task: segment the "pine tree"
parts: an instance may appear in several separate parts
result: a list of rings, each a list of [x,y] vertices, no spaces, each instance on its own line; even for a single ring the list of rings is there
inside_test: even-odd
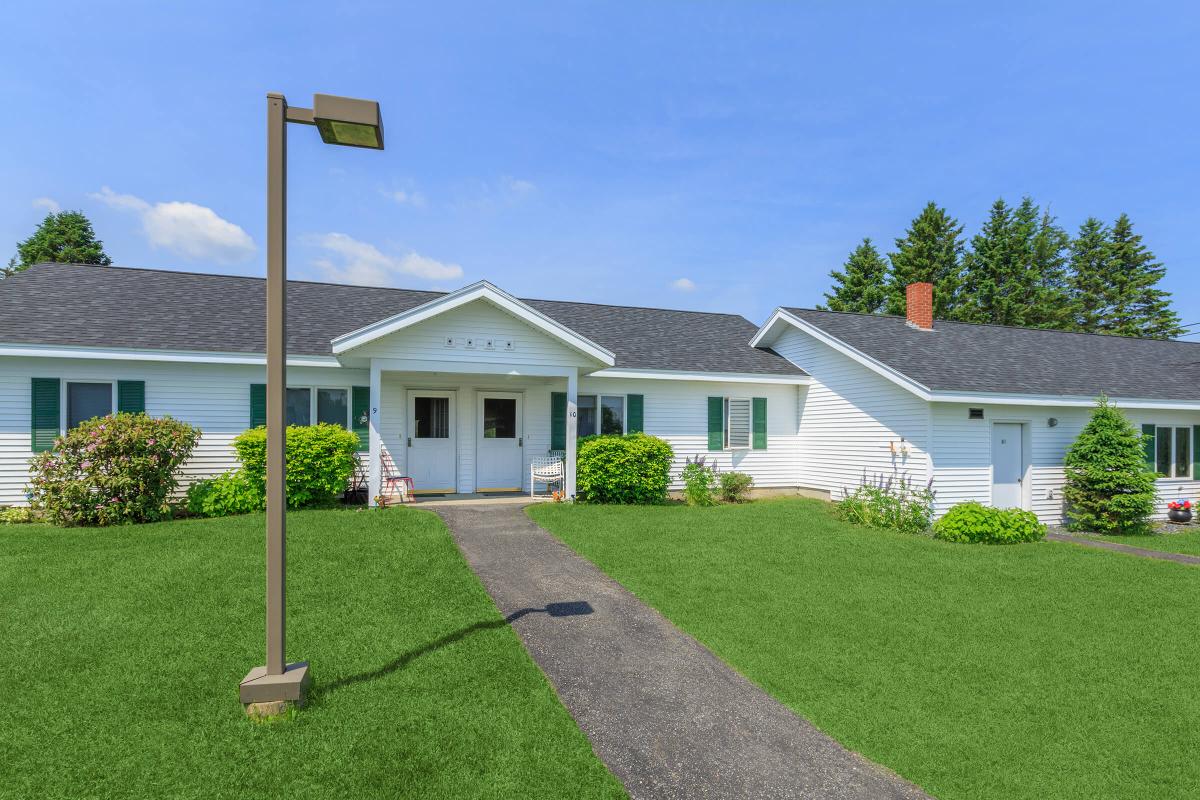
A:
[[[17,245],[17,262],[10,261],[6,274],[11,274],[23,270],[36,263],[50,262],[107,265],[111,264],[111,259],[104,251],[102,242],[96,239],[92,224],[83,213],[76,211],[65,211],[56,213],[49,213],[31,236]]]
[[[1060,328],[1069,325],[1064,252],[1069,239],[1049,212],[1042,212],[1030,197],[1025,197],[1016,208],[1009,207],[1003,199],[996,200],[980,233],[973,238],[971,249],[964,258],[963,279],[959,302],[958,318],[968,321],[1029,327]]]
[[[1134,233],[1132,223],[1124,212],[1113,225],[1110,240],[1112,275],[1116,289],[1112,315],[1105,327],[1118,335],[1166,339],[1184,334],[1179,317],[1171,308],[1170,293],[1156,287],[1165,274],[1165,268],[1142,242],[1142,235]]]
[[[1097,218],[1089,217],[1081,226],[1070,246],[1070,263],[1068,285],[1070,299],[1071,329],[1084,332],[1101,332],[1110,312],[1111,268],[1112,251],[1110,239],[1110,230]]]
[[[931,201],[913,221],[903,237],[896,240],[896,252],[889,254],[891,269],[888,285],[887,313],[901,315],[906,313],[906,285],[916,282],[931,282],[934,286],[934,315],[940,318],[952,318],[958,292],[963,249],[962,226],[943,209]]]
[[[1155,474],[1146,469],[1143,437],[1122,413],[1101,396],[1091,418],[1064,457],[1066,480],[1063,492],[1070,529],[1081,531],[1124,534],[1148,531],[1148,520],[1154,509],[1155,489]]]
[[[821,310],[864,313],[877,313],[882,310],[887,300],[887,288],[886,283],[888,266],[868,236],[852,252],[846,261],[842,271],[835,270],[829,273],[834,282],[831,292],[825,294],[827,305],[817,307]]]

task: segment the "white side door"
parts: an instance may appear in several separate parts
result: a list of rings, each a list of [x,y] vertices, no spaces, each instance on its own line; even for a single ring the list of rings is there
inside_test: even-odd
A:
[[[520,491],[523,486],[523,434],[522,395],[518,393],[491,392],[481,391],[478,395],[477,421],[476,482],[477,491],[513,490]]]
[[[1022,425],[1018,423],[993,423],[992,428],[992,465],[993,469],[992,506],[999,508],[1024,508],[1023,495],[1024,461],[1022,446]]]
[[[441,391],[411,390],[409,394],[407,436],[407,473],[412,478],[416,492],[451,493],[456,492],[456,441],[455,396],[453,392]]]

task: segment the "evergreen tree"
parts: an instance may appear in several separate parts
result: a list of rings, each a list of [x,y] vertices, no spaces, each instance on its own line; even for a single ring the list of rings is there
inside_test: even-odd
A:
[[[1184,333],[1178,315],[1171,309],[1170,293],[1156,287],[1165,274],[1165,268],[1142,242],[1142,235],[1134,233],[1132,223],[1124,212],[1113,225],[1110,240],[1110,261],[1115,292],[1115,300],[1110,318],[1105,325],[1108,330],[1119,335],[1166,339],[1176,337]]]
[[[1110,284],[1112,271],[1111,262],[1112,252],[1109,228],[1095,217],[1089,217],[1081,226],[1070,246],[1070,264],[1068,286],[1070,297],[1071,329],[1084,332],[1102,332],[1110,311]]]
[[[963,249],[962,226],[943,209],[931,201],[913,221],[903,237],[896,240],[896,252],[889,254],[891,269],[888,285],[887,313],[901,315],[906,313],[906,285],[916,282],[928,282],[934,285],[934,317],[952,318],[958,292]]]
[[[965,256],[957,318],[975,322],[1031,327],[1058,328],[1069,326],[1064,253],[1069,239],[1048,212],[1042,212],[1030,197],[1025,197],[1016,208],[1009,207],[1003,199],[996,200],[980,233],[973,238],[971,250]]]
[[[1080,531],[1123,534],[1148,531],[1148,520],[1154,509],[1155,489],[1155,474],[1146,468],[1143,437],[1122,413],[1101,396],[1091,418],[1069,449],[1065,458],[1066,481],[1063,492],[1070,529]]]
[[[102,242],[97,239],[91,223],[83,213],[76,211],[64,211],[57,213],[49,213],[31,236],[17,245],[17,261],[9,261],[9,268],[4,271],[6,275],[21,271],[36,263],[51,262],[105,265],[111,264],[111,259],[104,251]]]
[[[864,313],[877,313],[882,310],[887,300],[888,293],[886,283],[888,266],[868,236],[852,253],[846,261],[842,271],[835,270],[829,273],[834,282],[831,292],[825,294],[827,305],[817,307],[821,310]]]

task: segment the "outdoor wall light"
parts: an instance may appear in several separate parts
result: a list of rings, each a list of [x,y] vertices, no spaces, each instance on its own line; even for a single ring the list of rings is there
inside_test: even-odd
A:
[[[1049,417],[1047,421],[1048,427],[1052,428],[1058,426],[1058,419],[1053,417]]]

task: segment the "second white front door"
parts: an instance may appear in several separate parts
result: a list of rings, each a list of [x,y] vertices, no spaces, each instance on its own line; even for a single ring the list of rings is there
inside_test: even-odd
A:
[[[1020,423],[994,423],[992,427],[992,464],[993,472],[992,505],[998,508],[1022,508],[1024,504],[1023,497],[1024,461],[1022,440],[1023,428]]]
[[[451,493],[456,491],[456,430],[454,392],[412,390],[409,395],[407,442],[407,470],[417,492]]]
[[[477,446],[476,483],[477,491],[511,490],[520,491],[523,485],[522,428],[522,395],[518,393],[480,392],[477,413]]]

